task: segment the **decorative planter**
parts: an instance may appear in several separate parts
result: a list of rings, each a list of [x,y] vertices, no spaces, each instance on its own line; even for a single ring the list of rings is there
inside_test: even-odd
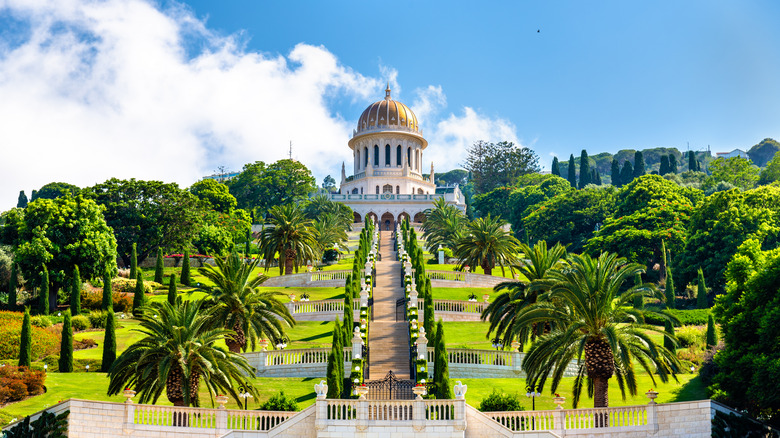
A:
[[[261,339],[260,342],[261,351],[266,351],[269,344],[269,341],[266,339]]]
[[[359,396],[360,399],[365,399],[365,397],[368,393],[370,389],[366,386],[356,386],[355,389],[355,394]]]
[[[219,406],[218,408],[221,409],[225,409],[225,406],[228,401],[228,397],[223,395],[218,395],[215,399]]]
[[[483,299],[485,303],[488,303],[489,298],[489,294],[483,294]]]
[[[123,395],[126,399],[125,403],[132,403],[132,398],[136,395],[136,391],[130,389],[126,389],[123,391]]]
[[[421,397],[427,394],[427,389],[425,385],[422,385],[418,386],[414,386],[412,389],[413,392],[419,400],[423,398]]]
[[[553,402],[557,405],[556,409],[559,410],[560,410],[564,409],[562,405],[565,403],[565,397],[557,396],[553,398]]]
[[[649,404],[656,404],[656,402],[654,401],[657,397],[658,396],[658,392],[651,389],[645,394],[650,400]]]

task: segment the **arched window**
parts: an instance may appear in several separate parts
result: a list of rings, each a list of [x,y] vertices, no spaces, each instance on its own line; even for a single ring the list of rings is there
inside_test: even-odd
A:
[[[396,166],[400,167],[401,165],[402,167],[402,149],[401,145],[398,145],[397,147],[396,158]]]
[[[421,195],[424,194],[424,193],[422,188],[419,188],[417,192],[417,193]]]
[[[407,150],[407,166],[411,167],[412,163],[411,162],[411,148],[410,146]]]
[[[396,194],[400,194],[400,187],[398,186],[396,186]]]
[[[388,143],[385,148],[385,166],[390,166],[391,164],[391,147]]]
[[[363,194],[363,187],[361,187],[360,190],[360,194]]]
[[[363,166],[364,168],[367,167],[369,158],[368,149],[367,147],[364,147],[364,162]]]
[[[358,149],[356,152],[356,160],[358,171],[360,168],[361,163],[360,158],[360,152]]]
[[[393,189],[392,185],[388,184],[387,184],[383,186],[382,191],[383,194],[387,193],[392,194],[393,190]]]
[[[379,165],[379,149],[378,145],[374,145],[374,152],[373,150],[374,158],[374,167],[378,167]]]
[[[352,193],[353,194],[358,194],[358,188],[353,188]]]
[[[380,194],[380,187],[378,184],[376,187],[376,193],[377,195]]]

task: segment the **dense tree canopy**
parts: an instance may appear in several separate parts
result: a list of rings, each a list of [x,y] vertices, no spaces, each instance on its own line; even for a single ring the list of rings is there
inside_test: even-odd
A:
[[[237,206],[236,198],[230,194],[227,186],[212,179],[204,179],[193,184],[188,190],[199,199],[209,208],[218,212],[228,214],[232,212]]]
[[[15,246],[15,259],[27,279],[35,284],[44,263],[49,271],[51,285],[49,298],[50,308],[56,307],[57,289],[65,286],[66,279],[72,274],[74,265],[78,265],[81,273],[85,278],[99,277],[109,266],[113,266],[116,258],[117,244],[112,231],[106,223],[99,207],[95,202],[80,195],[75,197],[66,196],[53,199],[40,199],[30,202],[24,210],[15,210],[15,214],[9,217],[5,227],[12,227],[16,229],[15,241],[5,242]]]
[[[200,200],[188,191],[180,189],[177,184],[157,181],[127,180],[111,179],[105,182],[89,188],[84,191],[99,204],[105,208],[104,212],[105,220],[114,231],[118,251],[126,265],[130,264],[131,245],[136,242],[139,264],[160,246],[170,251],[182,251],[188,246],[198,231],[203,217],[203,211]]]
[[[45,185],[36,191],[34,189],[31,201],[38,199],[54,199],[63,196],[69,195],[74,196],[80,193],[81,189],[74,185],[61,182],[53,182]]]
[[[705,182],[702,189],[713,187],[720,182],[726,182],[743,190],[751,189],[755,186],[759,178],[759,168],[746,159],[739,157],[726,158],[718,158],[710,164],[708,169],[711,175]]]
[[[516,235],[524,231],[524,220],[533,210],[537,205],[559,195],[573,192],[573,189],[569,183],[562,178],[551,175],[544,175],[537,184],[524,186],[514,190],[510,193],[508,201],[505,205],[508,207],[509,213],[508,218]]]
[[[315,180],[308,168],[297,160],[284,159],[268,165],[261,161],[246,164],[240,174],[229,182],[230,193],[236,197],[239,208],[255,211],[255,215],[263,216],[271,207],[287,204],[301,199],[313,191],[315,187]]]
[[[461,169],[456,169],[443,173],[435,173],[434,178],[437,185],[452,185],[457,184],[461,186],[465,186],[469,180],[469,172],[465,170]]]
[[[749,157],[754,164],[760,167],[764,167],[780,150],[780,143],[771,138],[766,138],[752,147],[747,151]]]
[[[510,142],[505,141],[497,143],[478,141],[468,149],[465,167],[472,174],[471,178],[477,193],[486,193],[498,187],[511,185],[517,177],[529,173],[536,172],[540,169],[538,163],[538,158],[534,152],[526,147],[519,147]]]

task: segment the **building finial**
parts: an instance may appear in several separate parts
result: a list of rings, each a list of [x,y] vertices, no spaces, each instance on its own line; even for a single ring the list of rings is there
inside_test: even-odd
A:
[[[385,99],[388,100],[392,99],[391,98],[391,90],[389,86],[389,82],[388,80],[387,85],[385,92],[386,90],[386,95]]]

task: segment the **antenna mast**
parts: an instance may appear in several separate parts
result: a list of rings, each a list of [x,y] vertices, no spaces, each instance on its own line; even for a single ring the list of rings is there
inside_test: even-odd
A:
[[[290,141],[289,146],[289,159],[292,159],[292,141]]]

